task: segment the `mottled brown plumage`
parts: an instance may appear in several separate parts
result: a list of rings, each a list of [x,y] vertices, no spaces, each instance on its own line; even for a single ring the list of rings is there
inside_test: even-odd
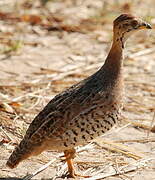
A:
[[[72,159],[75,153],[74,147],[86,144],[96,137],[101,135],[110,129],[116,122],[119,118],[119,112],[121,109],[122,103],[123,81],[122,70],[123,66],[122,57],[122,52],[124,47],[124,43],[130,34],[137,30],[151,28],[150,25],[140,19],[128,14],[121,14],[114,22],[114,27],[113,31],[114,33],[112,46],[103,66],[94,74],[68,89],[54,97],[48,104],[35,118],[29,127],[24,138],[11,155],[7,163],[8,166],[12,168],[16,167],[21,161],[33,155],[37,155],[46,150],[51,150],[64,151],[68,167],[69,175],[73,177],[76,175],[73,166]]]

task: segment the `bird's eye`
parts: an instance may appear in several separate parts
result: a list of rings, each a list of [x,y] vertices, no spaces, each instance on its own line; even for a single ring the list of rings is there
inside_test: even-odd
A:
[[[138,24],[139,23],[135,20],[134,19],[131,23],[132,27],[136,27]]]

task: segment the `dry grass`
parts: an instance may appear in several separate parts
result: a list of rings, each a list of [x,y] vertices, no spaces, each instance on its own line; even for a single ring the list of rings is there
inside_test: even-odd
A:
[[[0,66],[1,70],[0,87],[0,157],[3,160],[0,163],[0,177],[24,177],[27,171],[31,170],[32,176],[25,176],[28,178],[35,176],[39,179],[43,178],[45,179],[49,178],[49,171],[53,179],[66,173],[66,166],[59,158],[60,154],[47,152],[40,156],[27,160],[26,165],[20,166],[18,170],[8,170],[3,166],[13,148],[23,137],[28,126],[36,114],[45,106],[48,101],[58,93],[73,84],[88,76],[94,72],[102,65],[112,37],[110,32],[112,28],[111,24],[114,17],[123,12],[130,12],[141,16],[155,26],[154,5],[154,1],[123,1],[112,1],[108,2],[100,0],[93,3],[91,0],[86,2],[69,0],[61,1],[37,1],[25,0],[21,2],[8,0],[1,2],[0,8],[1,32],[0,37],[1,41],[0,50]],[[126,57],[124,64],[125,70],[126,96],[122,120],[118,127],[85,147],[80,147],[78,155],[75,160],[81,173],[93,176],[88,180],[101,179],[117,179],[131,179],[134,177],[138,179],[140,172],[144,176],[148,173],[148,169],[153,175],[154,167],[154,152],[155,144],[154,129],[155,123],[153,118],[155,110],[155,64],[154,60],[155,54],[154,41],[155,43],[155,35],[151,32],[149,33],[141,32],[129,41],[127,46]],[[42,173],[39,167],[43,165],[43,169],[50,166],[51,170],[46,170]],[[49,155],[53,157],[52,161],[48,162]],[[33,167],[29,168],[29,164],[35,162]],[[52,53],[49,61],[50,52],[49,49]],[[76,16],[69,16],[74,13]],[[151,180],[151,176],[147,178]]]

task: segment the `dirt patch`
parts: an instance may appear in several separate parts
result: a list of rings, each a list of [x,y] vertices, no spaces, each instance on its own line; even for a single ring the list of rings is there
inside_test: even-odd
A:
[[[111,1],[108,3],[102,0],[94,1],[74,1],[70,0],[60,1],[31,1],[25,0],[21,2],[6,0],[8,1],[1,1],[0,8],[0,27],[1,31],[0,60],[0,123],[1,127],[0,132],[0,178],[8,179],[15,178],[22,178],[28,174],[31,174],[52,159],[56,159],[48,168],[34,177],[33,179],[64,179],[59,177],[66,172],[66,165],[57,158],[59,154],[55,152],[45,152],[39,156],[31,158],[23,162],[15,169],[8,169],[5,164],[9,156],[16,145],[22,138],[28,126],[38,112],[45,106],[48,101],[58,93],[68,87],[95,72],[103,64],[110,46],[112,38],[112,22],[115,17],[122,12],[128,12],[135,13],[147,20],[154,26],[155,22],[154,8],[154,1],[134,3],[126,1]],[[154,126],[153,117],[155,110],[155,50],[154,43],[155,37],[153,30],[149,32],[142,32],[138,33],[127,42],[125,53],[124,67],[125,89],[125,102],[122,119],[116,127],[106,134],[85,147],[83,151],[80,151],[75,159],[76,167],[81,174],[93,175],[93,177],[110,180],[128,179],[137,180],[141,179],[151,180],[155,179],[155,134],[149,130]]]

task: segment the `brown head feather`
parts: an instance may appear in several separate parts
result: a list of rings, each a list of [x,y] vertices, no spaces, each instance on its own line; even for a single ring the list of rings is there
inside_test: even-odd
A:
[[[121,22],[127,20],[133,19],[136,17],[130,14],[122,14],[114,20],[114,25],[117,25]]]

